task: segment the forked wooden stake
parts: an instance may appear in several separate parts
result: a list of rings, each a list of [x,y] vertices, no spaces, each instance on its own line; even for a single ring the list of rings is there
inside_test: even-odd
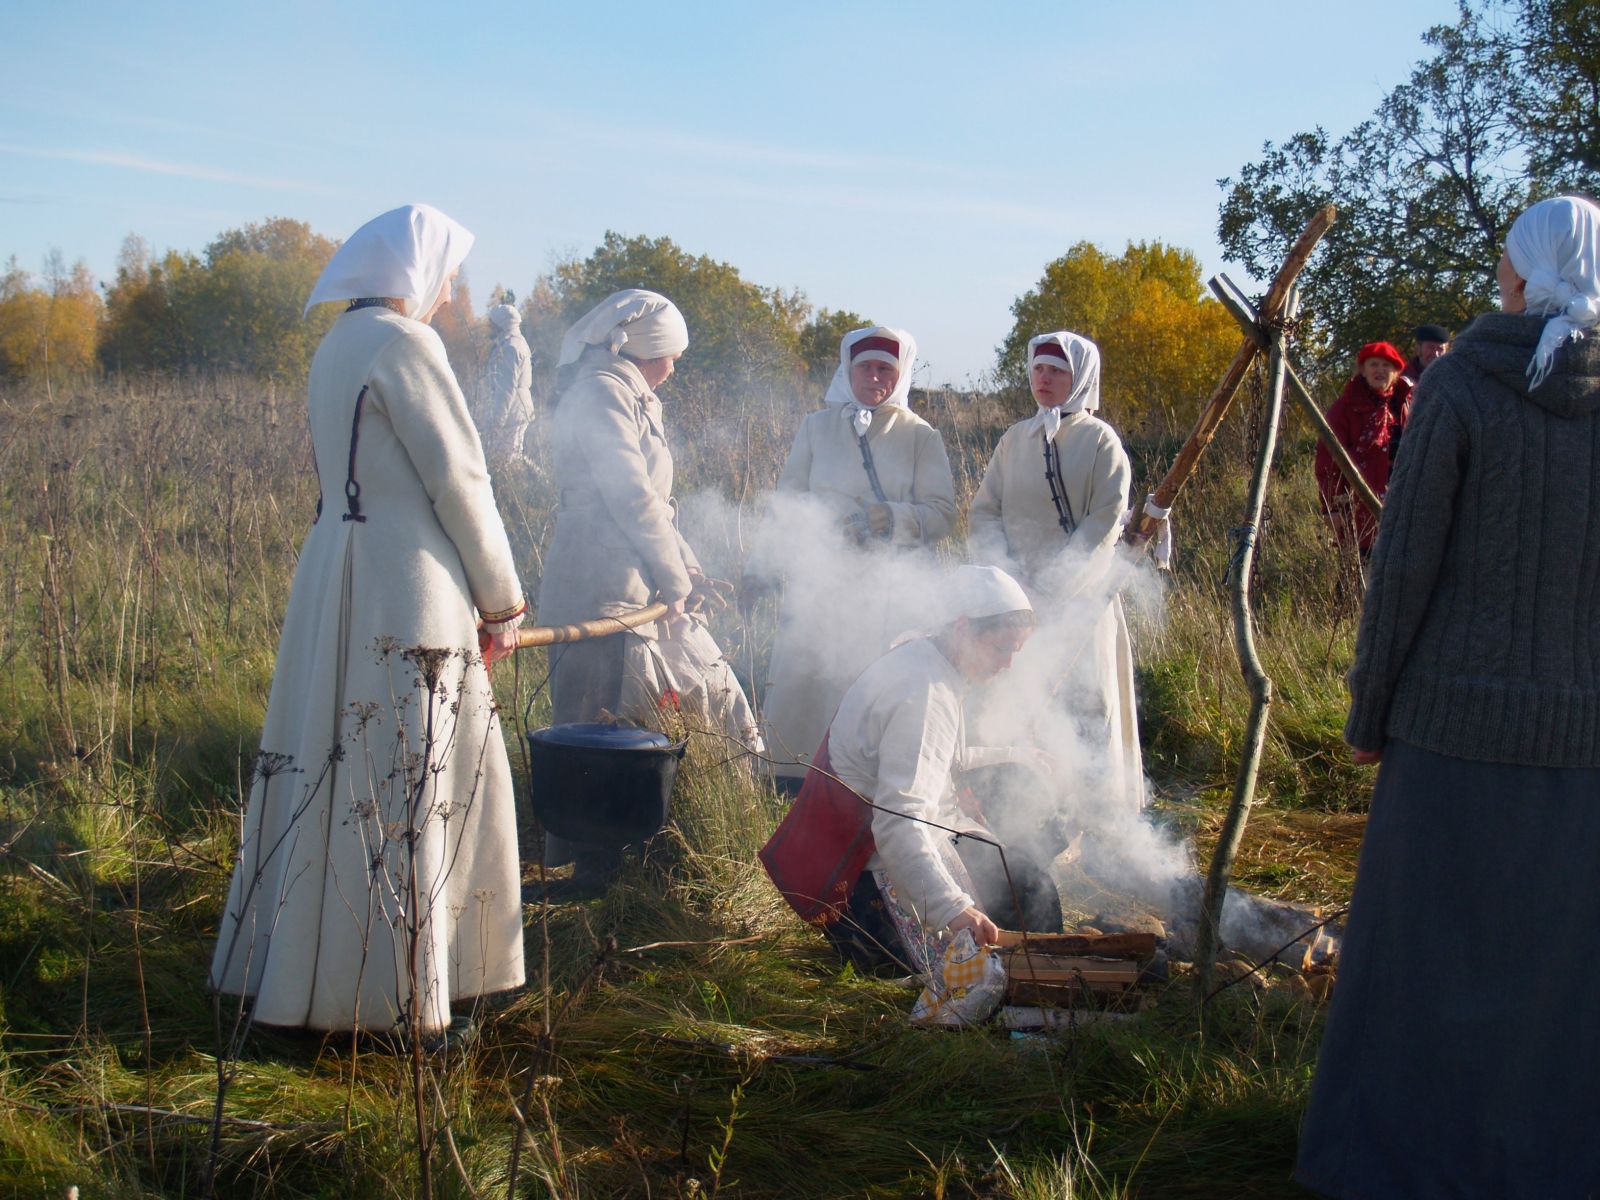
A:
[[[1274,688],[1257,654],[1250,599],[1250,585],[1255,553],[1277,440],[1286,384],[1285,330],[1264,324],[1269,342],[1269,378],[1266,411],[1243,524],[1231,531],[1236,544],[1230,557],[1229,581],[1236,647],[1242,674],[1252,697],[1241,760],[1230,804],[1210,866],[1202,899],[1194,960],[1196,998],[1202,1010],[1212,991],[1211,980],[1220,938],[1220,923],[1231,873],[1253,802]],[[1297,298],[1286,302],[1292,318]]]

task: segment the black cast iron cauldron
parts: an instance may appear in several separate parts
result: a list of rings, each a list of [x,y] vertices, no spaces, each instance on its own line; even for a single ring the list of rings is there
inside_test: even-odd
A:
[[[673,742],[660,732],[607,722],[555,725],[528,733],[532,810],[546,830],[565,840],[617,848],[641,843],[661,830],[667,822],[676,772],[688,741]]]

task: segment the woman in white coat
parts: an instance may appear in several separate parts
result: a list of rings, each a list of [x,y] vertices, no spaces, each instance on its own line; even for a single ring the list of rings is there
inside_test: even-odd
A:
[[[582,318],[564,336],[559,366],[571,369],[571,382],[559,400],[551,422],[555,480],[560,490],[560,507],[540,586],[538,609],[540,624],[559,625],[630,613],[660,601],[669,605],[668,617],[613,636],[570,644],[552,652],[551,692],[554,723],[589,722],[606,715],[646,717],[667,690],[698,692],[713,720],[738,712],[729,722],[736,732],[755,734],[747,703],[715,645],[688,611],[697,607],[705,581],[696,556],[677,528],[673,503],[673,463],[655,390],[670,377],[690,338],[681,313],[667,298],[648,290],[630,289],[611,295]],[[587,893],[603,886],[620,861],[616,850],[571,843],[546,835],[546,866],[575,861],[572,888]]]
[[[1015,574],[1035,595],[1042,628],[1016,669],[1046,673],[1074,726],[1080,747],[1063,746],[1046,731],[1047,749],[1079,773],[1084,793],[1119,809],[1143,806],[1143,776],[1136,715],[1132,655],[1122,603],[1112,575],[1116,545],[1127,513],[1132,466],[1115,430],[1092,414],[1099,408],[1100,356],[1093,341],[1060,330],[1031,338],[1028,350],[1029,383],[1038,406],[1036,414],[1010,427],[997,444],[969,513],[969,551],[974,561],[999,566]],[[1036,714],[1045,727],[1051,718]]]
[[[888,649],[893,639],[916,623],[891,579],[895,559],[884,552],[928,547],[947,536],[955,518],[954,485],[944,444],[937,430],[910,410],[908,400],[917,344],[906,331],[880,326],[853,330],[841,340],[840,363],[826,393],[824,407],[803,419],[778,484],[773,508],[780,511],[788,499],[804,496],[827,529],[820,536],[771,548],[762,558],[775,559],[786,584],[780,626],[772,655],[764,713],[775,781],[785,791],[797,789],[844,693],[857,674]],[[851,618],[839,619],[842,599],[850,597]],[[781,518],[770,526],[788,528]]]
[[[255,1022],[316,1030],[395,1030],[422,1035],[463,1023],[457,1004],[524,983],[521,909],[512,781],[485,663],[512,652],[525,604],[477,435],[443,347],[426,320],[449,299],[452,279],[473,242],[471,234],[435,208],[407,205],[364,224],[334,255],[307,304],[351,300],[314,355],[308,387],[309,423],[322,500],[297,564],[236,867],[210,975],[215,989],[252,998]],[[486,654],[479,653],[478,620],[491,632]]]

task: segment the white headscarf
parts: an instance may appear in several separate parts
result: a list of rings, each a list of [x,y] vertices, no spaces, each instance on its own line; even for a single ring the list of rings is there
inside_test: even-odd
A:
[[[1022,586],[1011,576],[1001,569],[991,566],[963,565],[951,572],[945,598],[946,621],[952,621],[961,617],[977,619],[1022,611],[1032,611],[1032,606]]]
[[[457,222],[430,205],[408,205],[386,212],[363,225],[342,244],[322,272],[306,305],[305,312],[322,302],[373,297],[393,297],[403,301],[406,315],[419,318],[435,305],[448,279],[457,272],[474,243],[474,236]]]
[[[689,334],[682,314],[670,300],[655,292],[642,289],[625,289],[607,297],[576,322],[564,335],[557,366],[563,366],[576,362],[588,345],[604,345],[614,354],[626,353],[631,359],[646,360],[680,354],[688,348]]]
[[[1069,331],[1057,331],[1035,336],[1028,342],[1027,369],[1030,374],[1036,360],[1040,359],[1039,348],[1047,344],[1060,350],[1066,357],[1066,364],[1062,363],[1060,355],[1047,350],[1042,359],[1049,365],[1070,368],[1073,384],[1069,397],[1060,405],[1052,408],[1040,405],[1028,431],[1029,436],[1038,431],[1048,439],[1054,439],[1064,415],[1081,411],[1094,411],[1099,408],[1100,358],[1098,347],[1088,339]]]
[[[521,318],[520,314],[514,306],[502,303],[494,306],[488,310],[487,317],[496,330],[502,332],[515,331],[520,328]]]
[[[1543,200],[1520,214],[1507,235],[1506,251],[1517,274],[1527,281],[1525,296],[1527,313],[1549,317],[1527,371],[1531,387],[1537,387],[1548,375],[1556,351],[1566,340],[1579,338],[1600,323],[1600,207],[1582,197],[1562,196]]]
[[[897,367],[899,374],[891,394],[877,407],[893,405],[909,408],[909,393],[917,348],[914,338],[906,331],[884,326],[875,326],[850,331],[840,341],[840,364],[831,380],[824,398],[826,404],[846,406],[852,411],[852,420],[857,436],[864,436],[870,427],[875,409],[861,404],[855,397],[850,383],[850,369],[852,362],[858,359],[887,362]],[[874,339],[874,345],[857,351],[857,344]],[[892,351],[880,343],[894,342],[896,349]]]

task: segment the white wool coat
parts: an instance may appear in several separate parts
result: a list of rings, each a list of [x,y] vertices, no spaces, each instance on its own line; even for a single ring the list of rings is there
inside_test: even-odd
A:
[[[1116,432],[1105,422],[1085,411],[1065,415],[1054,440],[1060,477],[1078,527],[1069,539],[1061,527],[1045,476],[1042,436],[1029,417],[1008,428],[994,451],[969,513],[969,552],[974,561],[1001,567],[1016,576],[1035,594],[1041,630],[1022,648],[1014,668],[1022,677],[1043,671],[1069,683],[1064,699],[1087,717],[1089,740],[1097,745],[1104,783],[1098,788],[1114,802],[1143,803],[1142,763],[1137,727],[1132,650],[1120,594],[1106,598],[1129,494],[1131,464]],[[1066,633],[1086,626],[1091,633],[1086,641]]]
[[[779,775],[802,776],[847,686],[909,626],[902,618],[908,607],[889,592],[893,560],[882,552],[892,547],[905,551],[934,544],[948,535],[955,519],[954,483],[942,438],[932,426],[903,406],[881,405],[876,411],[866,439],[895,524],[888,544],[870,539],[865,555],[848,546],[843,533],[828,538],[837,551],[809,555],[810,563],[785,563],[787,577],[779,631],[774,646],[764,707],[769,751],[780,762],[772,768]],[[835,525],[876,500],[862,461],[848,406],[831,405],[804,418],[777,486],[780,493],[807,493],[823,507]],[[841,601],[850,605],[849,621],[840,620]]]
[[[933,544],[948,535],[955,516],[954,485],[944,444],[937,430],[904,406],[881,405],[876,409],[867,436],[879,480],[894,518],[891,545],[915,546]],[[861,457],[848,406],[833,405],[807,415],[801,423],[777,486],[780,491],[806,492],[820,499],[841,519],[875,501]]]
[[[885,869],[902,903],[909,903],[927,929],[940,930],[974,902],[943,863],[936,839],[950,835],[895,814],[912,815],[961,829],[971,824],[957,813],[952,802],[952,771],[968,762],[963,707],[966,684],[931,638],[913,638],[870,664],[847,690],[828,732],[830,761],[834,773],[855,792],[886,811],[873,810],[872,829],[876,850],[867,867]]]
[[[561,496],[553,538],[545,560],[538,601],[538,621],[548,626],[628,613],[660,600],[669,603],[686,598],[691,590],[690,572],[699,570],[699,562],[677,529],[672,501],[673,461],[664,433],[661,405],[633,362],[593,346],[582,355],[574,382],[563,395],[550,422],[554,477]],[[639,636],[656,637],[658,622],[639,627]]]
[[[244,816],[240,855],[222,920],[210,980],[222,992],[254,996],[253,1019],[269,1025],[328,1030],[391,1028],[404,1020],[415,991],[425,1031],[448,1025],[452,1002],[519,986],[524,980],[519,871],[511,774],[487,674],[477,649],[476,610],[492,614],[515,608],[523,596],[478,439],[439,338],[430,328],[380,307],[340,315],[316,353],[309,380],[309,423],[324,503],[299,553],[261,744],[262,757]],[[345,520],[353,414],[365,386],[354,457],[361,520]]]

